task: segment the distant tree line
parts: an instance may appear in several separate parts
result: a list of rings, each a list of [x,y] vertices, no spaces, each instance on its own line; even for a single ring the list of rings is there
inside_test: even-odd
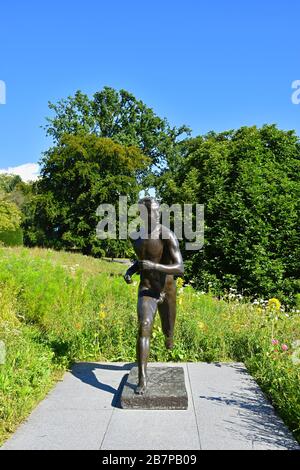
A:
[[[0,174],[0,245],[3,244],[12,246],[17,245],[21,245],[23,242],[23,233],[21,228],[22,218],[22,212],[27,194],[29,189],[25,183],[23,183],[20,177],[15,175]]]
[[[119,195],[127,195],[130,202],[136,202],[141,189],[154,187],[159,198],[170,205],[176,203],[205,203],[205,242],[202,252],[184,252],[187,280],[193,280],[197,288],[213,290],[217,294],[232,287],[249,296],[257,294],[266,297],[276,295],[286,302],[292,302],[300,286],[299,190],[300,144],[295,132],[279,130],[275,125],[266,125],[261,128],[247,127],[220,133],[211,132],[206,135],[192,138],[188,126],[172,127],[167,120],[156,115],[153,110],[125,90],[119,91],[106,87],[91,98],[80,92],[49,106],[52,113],[45,126],[45,131],[53,140],[53,145],[43,156],[41,162],[41,178],[31,185],[10,191],[3,189],[0,204],[0,219],[5,228],[5,210],[11,211],[11,218],[17,227],[21,216],[25,242],[29,247],[36,245],[58,249],[77,250],[95,256],[129,256],[132,252],[128,241],[101,241],[96,238],[95,228],[97,224],[96,209],[101,202],[117,203]],[[24,195],[17,197],[18,190]]]

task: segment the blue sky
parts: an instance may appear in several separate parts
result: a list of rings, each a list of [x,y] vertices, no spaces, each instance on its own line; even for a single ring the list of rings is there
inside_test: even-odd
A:
[[[0,4],[0,80],[5,81],[7,89],[7,103],[0,106],[0,169],[36,162],[51,143],[40,128],[48,114],[47,101],[55,101],[80,89],[90,95],[105,85],[127,89],[175,125],[188,124],[196,135],[212,130],[221,131],[246,125],[274,123],[285,129],[295,129],[300,136],[300,105],[291,104],[292,82],[300,78],[300,44],[299,35],[300,1],[243,0],[179,1],[94,0],[34,1],[12,0]]]

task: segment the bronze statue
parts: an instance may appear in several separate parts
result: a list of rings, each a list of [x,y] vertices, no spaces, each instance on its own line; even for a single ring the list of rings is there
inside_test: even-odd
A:
[[[145,237],[141,235],[132,243],[138,259],[127,271],[124,278],[129,285],[132,281],[131,276],[136,273],[140,274],[137,309],[139,325],[137,345],[137,355],[139,375],[138,383],[135,393],[144,395],[147,385],[147,365],[150,348],[150,340],[154,320],[157,309],[160,315],[163,332],[165,336],[165,344],[167,349],[173,349],[173,338],[176,313],[176,284],[173,275],[182,276],[184,271],[183,262],[179,247],[178,241],[174,233],[166,227],[160,224],[160,204],[153,198],[147,197],[139,200],[139,205],[143,205],[147,208],[148,222],[148,230]]]

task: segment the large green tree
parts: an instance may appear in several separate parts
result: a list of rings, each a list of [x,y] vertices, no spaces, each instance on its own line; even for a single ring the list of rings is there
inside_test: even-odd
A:
[[[58,143],[64,134],[82,135],[93,134],[99,137],[110,138],[116,142],[126,145],[133,145],[141,149],[144,154],[149,157],[152,171],[159,172],[168,162],[176,157],[178,150],[178,143],[191,132],[187,126],[172,127],[165,118],[163,119],[156,115],[153,110],[127,91],[122,89],[118,91],[110,87],[104,87],[101,91],[97,92],[90,98],[79,90],[73,95],[54,103],[48,103],[54,115],[48,118],[45,128],[47,135],[53,138],[54,143]]]
[[[248,295],[257,294],[264,296],[277,295],[289,302],[300,288],[300,242],[299,219],[300,183],[299,177],[300,163],[300,147],[298,138],[293,131],[283,131],[271,125],[260,128],[254,127],[244,127],[236,131],[217,133],[211,132],[205,136],[192,139],[182,145],[182,156],[171,169],[167,170],[160,179],[158,189],[163,200],[171,203],[178,202],[205,203],[205,242],[203,251],[197,253],[189,252],[185,253],[188,276],[193,278],[198,286],[204,288],[211,286],[218,291],[234,287]]]
[[[41,178],[34,186],[34,191],[30,203],[25,205],[26,218],[24,223],[26,243],[61,248],[77,248],[86,253],[103,253],[103,249],[108,253],[117,255],[122,253],[123,242],[100,242],[95,239],[95,212],[98,205],[103,202],[116,203],[119,195],[127,195],[132,202],[136,202],[140,188],[139,183],[150,186],[154,176],[167,167],[168,163],[178,158],[179,144],[189,132],[187,126],[171,127],[167,120],[156,115],[154,111],[127,91],[105,87],[91,98],[79,91],[73,95],[54,103],[48,103],[52,113],[45,126],[46,134],[52,138],[54,146],[45,153],[41,161]]]
[[[99,255],[112,246],[121,251],[120,246],[126,249],[127,245],[123,243],[119,244],[99,241],[96,236],[96,228],[98,220],[96,213],[97,207],[104,202],[117,205],[119,195],[127,195],[130,203],[136,202],[140,188],[137,181],[137,176],[149,163],[149,159],[143,155],[141,151],[135,147],[118,144],[110,139],[98,137],[94,134],[74,135],[64,134],[60,139],[57,145],[45,153],[42,163],[41,178],[34,185],[33,195],[26,211],[27,217],[24,224],[26,231],[26,242],[30,245],[38,244],[44,246],[67,249],[78,249],[87,254]]]

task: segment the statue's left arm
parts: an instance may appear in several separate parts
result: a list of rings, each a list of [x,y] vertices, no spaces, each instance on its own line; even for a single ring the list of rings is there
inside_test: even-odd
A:
[[[140,261],[140,266],[142,270],[155,270],[169,275],[173,275],[182,276],[184,272],[184,268],[182,256],[179,248],[179,244],[177,239],[174,233],[170,232],[169,238],[165,241],[168,246],[171,264],[162,264],[156,263],[149,261]]]

